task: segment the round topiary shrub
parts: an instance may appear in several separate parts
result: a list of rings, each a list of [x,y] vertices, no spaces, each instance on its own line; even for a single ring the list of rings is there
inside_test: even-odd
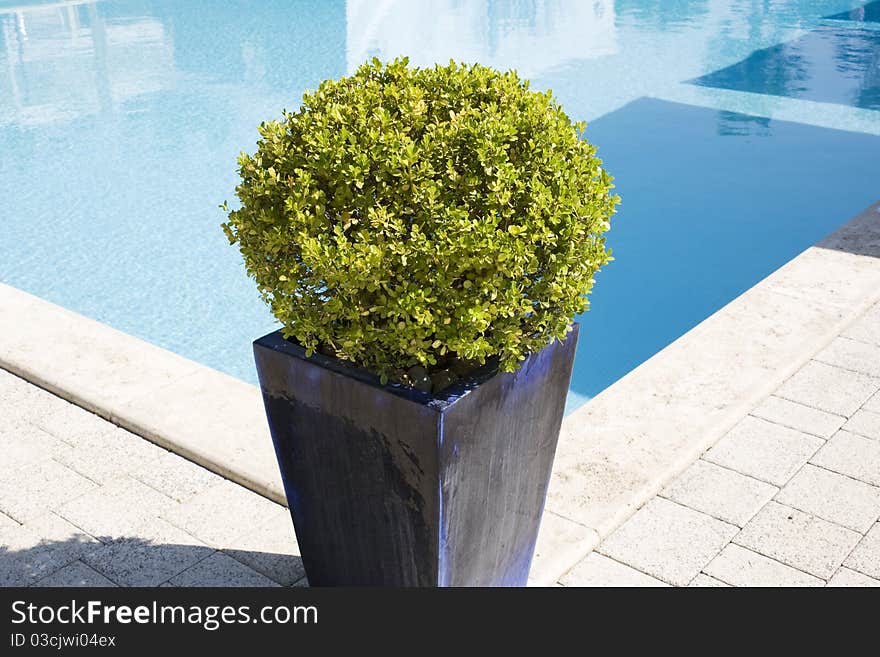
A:
[[[513,72],[502,73],[477,64],[412,68],[401,58],[385,65],[374,59],[351,76],[322,83],[316,92],[305,94],[300,109],[261,125],[256,154],[239,156],[241,182],[235,190],[242,207],[230,211],[223,227],[231,243],[239,245],[248,271],[288,336],[313,353],[317,348],[388,378],[430,389],[425,373],[434,375],[435,391],[455,378],[445,369],[496,357],[501,370],[514,371],[527,354],[565,336],[574,316],[586,310],[595,272],[611,259],[603,238],[618,199],[593,147],[581,137],[586,125],[572,122],[549,92],[535,92]]]

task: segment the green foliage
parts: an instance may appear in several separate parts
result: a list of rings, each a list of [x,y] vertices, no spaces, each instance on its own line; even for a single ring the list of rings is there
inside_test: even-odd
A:
[[[528,353],[566,335],[573,317],[587,309],[595,272],[611,259],[603,238],[618,199],[594,149],[582,137],[585,124],[573,124],[549,92],[535,92],[513,72],[501,73],[483,66],[449,65],[425,69],[411,68],[405,58],[384,65],[374,59],[349,77],[322,83],[316,92],[306,94],[298,112],[284,112],[282,120],[261,123],[257,152],[239,156],[241,182],[235,190],[242,206],[222,225],[231,243],[239,244],[248,271],[288,336],[312,351],[320,347],[388,378],[415,364],[430,368],[455,357],[480,361],[496,355],[503,370],[513,371]]]

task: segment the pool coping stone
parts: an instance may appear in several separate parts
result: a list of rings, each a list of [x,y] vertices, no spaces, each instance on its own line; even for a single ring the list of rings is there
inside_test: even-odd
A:
[[[755,285],[566,417],[563,423],[530,585],[550,585],[558,581],[608,535],[695,461],[742,418],[880,299],[880,205],[879,201]],[[0,282],[0,367],[120,426],[283,505],[286,501],[258,387],[244,382]]]

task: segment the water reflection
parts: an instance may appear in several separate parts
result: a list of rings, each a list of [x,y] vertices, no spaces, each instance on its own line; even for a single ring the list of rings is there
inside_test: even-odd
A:
[[[849,105],[866,109],[880,109],[880,31],[870,29],[835,27],[819,28],[798,39],[754,52],[748,57],[736,64],[694,80],[697,85]]]
[[[259,122],[297,104],[303,90],[352,69],[369,57],[405,54],[424,66],[452,58],[519,70],[539,88],[552,88],[572,116],[592,122],[587,132],[618,181],[624,204],[610,239],[619,260],[604,273],[585,326],[574,389],[592,395],[872,200],[879,138],[772,121],[776,106],[792,105],[784,95],[809,98],[813,93],[861,107],[878,107],[878,41],[853,22],[831,24],[822,18],[852,7],[850,0],[348,0],[223,0],[89,0],[66,2],[0,0],[0,198],[4,199],[0,261],[1,280],[238,377],[254,382],[250,340],[275,325],[219,229],[218,203],[233,198],[236,154],[253,147]],[[660,102],[683,86],[699,94],[690,97],[733,113]],[[703,82],[780,96],[739,94],[735,109],[717,88],[681,84],[702,75]],[[825,166],[815,167],[816,152],[824,153]],[[864,9],[863,20],[871,20],[874,3]]]
[[[409,0],[349,0],[347,4],[347,60],[349,72],[374,55],[384,59],[407,54],[413,63],[425,66],[453,59],[504,68],[516,68],[522,76],[533,77],[571,60],[589,59],[617,51],[614,3],[610,0],[534,0],[528,1],[476,0],[469,2],[454,0],[437,0],[429,2],[413,2]]]
[[[152,17],[106,19],[99,12],[95,1],[26,5],[0,11],[0,54],[8,74],[0,76],[0,123],[39,124],[109,111],[113,106],[138,96],[159,91],[173,78],[173,45],[162,22]]]
[[[723,111],[719,111],[717,115],[717,134],[720,136],[756,136],[767,137],[772,135],[771,119],[763,117],[742,114],[737,112]]]
[[[880,0],[879,0],[857,8],[827,17],[832,20],[847,20],[865,22],[880,22]]]
[[[687,27],[707,16],[710,12],[709,0],[616,0],[615,7],[618,14],[635,21],[642,25],[665,31]],[[716,12],[720,8],[719,3],[714,3]]]

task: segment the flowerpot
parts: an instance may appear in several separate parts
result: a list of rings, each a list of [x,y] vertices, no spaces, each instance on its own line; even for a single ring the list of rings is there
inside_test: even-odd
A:
[[[272,437],[306,573],[311,585],[424,586],[518,586],[526,584],[542,514],[576,348],[578,327],[576,323],[566,338],[528,356],[516,373],[498,373],[489,364],[469,379],[432,396],[401,385],[381,385],[377,377],[319,353],[306,357],[304,348],[274,332],[254,341],[255,358]]]

